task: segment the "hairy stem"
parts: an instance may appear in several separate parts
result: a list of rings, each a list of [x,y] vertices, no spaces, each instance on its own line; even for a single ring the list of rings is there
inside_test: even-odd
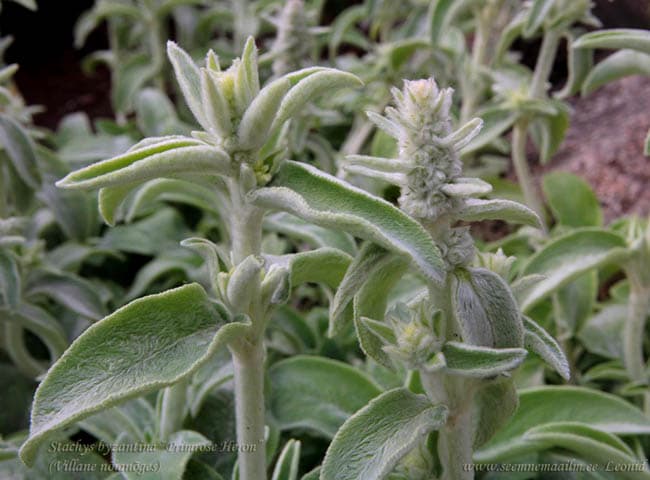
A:
[[[624,362],[627,370],[632,380],[638,382],[648,382],[645,370],[645,363],[643,351],[643,343],[645,336],[645,328],[646,318],[650,309],[650,288],[637,285],[632,281],[629,300],[627,320],[624,329]]]
[[[473,429],[471,412],[467,411],[458,414],[451,419],[439,433],[438,448],[438,454],[443,467],[443,472],[441,480],[474,480],[474,475],[472,467],[473,443]]]
[[[475,387],[472,381],[461,377],[455,377],[439,372],[432,373],[420,371],[422,386],[432,403],[448,405],[449,415],[446,425],[439,431],[438,442],[438,454],[443,470],[442,480],[474,480],[474,475],[471,467],[473,452],[474,425],[471,406]],[[445,321],[444,335],[447,339],[456,338],[459,334],[458,327],[452,319],[451,306],[451,280],[448,274],[444,287],[440,289],[430,288],[430,298],[435,305],[442,310]]]
[[[438,441],[438,456],[443,469],[441,480],[474,480],[472,465],[474,430],[471,405],[474,389],[471,381],[461,378],[449,376],[442,373],[429,373],[421,372],[422,385],[429,399],[436,404],[446,404],[449,408],[449,415],[446,425],[439,430]]]
[[[186,399],[187,401],[187,382],[184,380],[164,389],[160,410],[160,415],[159,436],[160,440],[164,442],[169,440],[171,434],[182,429],[184,418]]]
[[[248,204],[245,198],[245,192],[242,192],[237,180],[229,180],[228,186],[231,206],[230,227],[231,246],[234,264],[237,265],[249,255],[258,255],[261,250],[261,245],[262,233],[261,224],[263,213],[261,210]]]
[[[512,139],[512,157],[515,171],[518,181],[523,193],[526,204],[536,212],[544,223],[544,213],[543,204],[535,186],[529,167],[526,152],[526,143],[528,124],[528,120],[522,118],[516,122],[513,130]]]
[[[559,32],[555,30],[550,30],[545,32],[535,68],[533,77],[530,88],[530,95],[534,98],[543,98],[545,95],[549,78],[556,56],[559,44],[560,38]]]
[[[240,480],[266,480],[266,461],[264,439],[265,417],[264,388],[264,362],[265,352],[262,338],[258,338],[252,341],[244,340],[231,349],[233,356],[236,404],[236,422],[238,446],[239,476]]]
[[[512,141],[512,156],[516,174],[524,195],[525,200],[529,207],[536,211],[544,223],[545,218],[543,204],[534,184],[528,164],[526,152],[526,142],[529,119],[524,117],[517,121],[514,127]],[[559,33],[554,30],[550,30],[545,33],[537,60],[529,93],[531,98],[544,98],[546,93],[548,79],[554,63],[560,39]]]
[[[249,335],[230,346],[233,359],[236,409],[236,424],[238,448],[239,476],[240,480],[266,480],[266,458],[264,444],[265,414],[264,391],[264,363],[265,359],[264,338],[265,315],[257,294],[248,312],[237,312],[247,314],[252,322],[253,328]],[[230,223],[231,251],[234,264],[237,265],[250,255],[257,255],[261,254],[262,220],[263,212],[247,203],[238,179],[230,179],[228,185],[231,206]]]

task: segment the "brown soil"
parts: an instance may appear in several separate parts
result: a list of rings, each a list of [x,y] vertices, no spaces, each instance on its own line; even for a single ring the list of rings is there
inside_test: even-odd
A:
[[[623,214],[633,214],[646,215],[650,214],[650,159],[643,155],[643,147],[650,125],[650,77],[628,77],[603,87],[586,98],[576,98],[570,102],[574,109],[569,130],[564,144],[548,166],[534,168],[537,176],[551,170],[564,170],[580,175],[588,181],[594,189],[603,207],[606,221],[610,221]]]

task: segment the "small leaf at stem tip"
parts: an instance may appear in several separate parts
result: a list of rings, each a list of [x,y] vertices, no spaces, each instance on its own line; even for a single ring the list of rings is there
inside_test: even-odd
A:
[[[248,307],[254,296],[259,293],[259,279],[263,264],[263,260],[258,256],[250,255],[243,260],[240,264],[236,266],[229,278],[227,288],[227,297],[229,302],[234,309],[234,311],[238,313],[247,311]]]
[[[240,148],[250,150],[260,148],[266,141],[271,131],[271,126],[282,101],[289,90],[291,86],[289,80],[282,77],[265,86],[253,100],[244,113],[237,132],[238,140]]]
[[[259,92],[260,87],[257,58],[257,49],[255,43],[255,39],[249,35],[244,47],[241,58],[241,62],[236,70],[235,87],[235,97],[239,107],[242,112],[249,106],[252,100],[256,97]]]
[[[201,69],[201,95],[202,103],[205,109],[205,117],[210,131],[217,134],[221,138],[227,138],[232,132],[231,112],[227,101],[220,89],[214,72],[206,69]]]
[[[271,129],[273,131],[294,115],[308,103],[318,96],[327,91],[329,95],[335,90],[347,87],[357,87],[364,84],[358,77],[353,74],[329,68],[315,70],[311,75],[307,76],[296,83],[285,96],[281,103]]]
[[[206,125],[201,99],[201,83],[199,70],[190,56],[173,41],[167,41],[167,51],[169,59],[172,64],[175,74],[185,100],[193,115],[201,125]]]

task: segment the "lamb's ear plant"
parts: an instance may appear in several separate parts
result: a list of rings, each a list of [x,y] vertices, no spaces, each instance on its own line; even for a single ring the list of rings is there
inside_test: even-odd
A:
[[[526,151],[527,139],[529,135],[537,146],[541,163],[546,163],[559,148],[568,127],[568,107],[560,101],[578,90],[591,63],[589,52],[571,50],[570,44],[581,32],[580,25],[599,26],[599,22],[591,13],[591,1],[536,0],[527,3],[525,8],[517,10],[499,38],[496,56],[488,73],[492,80],[495,96],[490,113],[496,119],[494,123],[495,131],[506,131],[512,124],[512,159],[517,177],[527,204],[543,217],[544,213],[543,204],[532,178]],[[518,37],[525,39],[541,38],[541,45],[533,72],[511,61],[506,54],[512,43]],[[560,91],[550,94],[550,76],[561,42],[565,37],[569,43],[570,58],[569,63],[570,74],[566,86]]]
[[[471,464],[474,449],[486,442],[517,408],[517,397],[510,373],[525,359],[528,347],[550,363],[565,378],[570,377],[565,357],[555,341],[539,325],[524,317],[507,282],[511,261],[498,256],[484,257],[475,265],[475,246],[467,227],[458,226],[458,222],[499,218],[538,227],[541,221],[533,211],[522,205],[508,200],[485,200],[478,198],[490,192],[490,185],[476,178],[463,178],[459,150],[478,133],[482,122],[477,118],[453,131],[451,121],[452,89],[439,89],[434,80],[405,81],[403,90],[392,89],[395,106],[386,108],[386,117],[370,112],[370,119],[398,142],[399,156],[393,159],[356,155],[347,157],[346,170],[386,181],[400,187],[399,207],[425,229],[440,250],[444,266],[441,275],[426,280],[427,289],[408,304],[399,304],[386,313],[385,297],[409,262],[381,246],[367,243],[346,273],[331,307],[330,334],[337,334],[345,327],[345,306],[353,302],[355,330],[366,354],[389,369],[404,364],[413,376],[406,386],[383,393],[350,418],[336,434],[327,452],[320,479],[386,479],[399,462],[436,430],[435,456],[440,467],[426,472],[425,476],[453,480],[475,478],[465,465]]]
[[[184,244],[203,253],[210,268],[210,295],[196,283],[136,300],[95,324],[80,336],[43,378],[34,400],[30,436],[21,449],[22,461],[32,465],[43,442],[58,430],[127,399],[164,387],[161,415],[169,423],[159,429],[163,440],[183,423],[175,406],[184,394],[184,381],[221,349],[228,347],[233,359],[236,406],[237,440],[239,444],[239,479],[248,480],[266,478],[264,442],[264,333],[274,306],[286,302],[295,282],[333,282],[331,266],[346,260],[339,250],[327,248],[280,257],[262,256],[262,219],[269,210],[284,210],[320,226],[345,230],[412,258],[424,276],[435,283],[443,280],[445,267],[437,247],[421,225],[395,207],[314,168],[284,159],[282,142],[285,123],[311,99],[325,90],[359,85],[357,77],[334,69],[315,67],[289,73],[260,88],[255,44],[252,37],[229,69],[223,71],[212,51],[207,54],[205,67],[198,68],[186,53],[171,42],[167,50],[185,100],[203,130],[188,136],[151,137],[140,142],[124,154],[74,171],[57,184],[66,189],[99,189],[99,209],[106,222],[113,223],[118,208],[135,188],[152,179],[169,178],[207,188],[228,202],[224,221],[228,240],[221,246],[202,239],[187,240]],[[514,207],[487,202],[468,209],[466,215],[486,215],[485,211]],[[528,220],[534,221],[534,214],[514,208]]]
[[[167,31],[175,10],[183,6],[194,6],[203,4],[205,0],[145,0],[139,1],[97,0],[91,9],[82,14],[75,27],[75,46],[81,48],[90,34],[106,21],[110,50],[94,52],[85,62],[88,67],[97,62],[105,62],[111,70],[113,85],[111,93],[112,106],[119,115],[129,114],[134,108],[135,95],[148,84],[164,89],[167,74],[165,58],[165,40],[168,35]]]

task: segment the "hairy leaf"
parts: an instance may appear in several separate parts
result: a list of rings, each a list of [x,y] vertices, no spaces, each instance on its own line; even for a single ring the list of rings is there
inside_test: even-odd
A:
[[[302,442],[291,439],[286,444],[279,456],[275,466],[271,480],[297,480],[298,476],[298,469],[300,457],[301,443]]]
[[[650,32],[646,30],[636,29],[609,29],[589,33],[582,36],[573,44],[574,48],[589,48],[593,49],[597,48],[610,49],[631,49],[650,54]]]
[[[0,146],[7,154],[21,180],[31,188],[36,189],[40,183],[39,167],[34,143],[20,124],[10,117],[4,114],[0,114]]]
[[[210,301],[200,285],[193,284],[137,300],[123,307],[88,329],[77,339],[49,371],[37,390],[32,408],[30,437],[21,449],[21,459],[30,466],[34,461],[39,447],[51,433],[103,409],[107,409],[126,399],[173,384],[189,375],[204,363],[215,351],[248,328],[244,323],[226,323],[223,311]]]
[[[370,272],[366,281],[360,287],[354,298],[354,321],[356,333],[361,347],[365,354],[387,368],[394,369],[393,361],[383,349],[384,343],[380,336],[376,336],[376,331],[372,331],[368,322],[361,321],[363,317],[378,318],[384,318],[389,299],[389,294],[393,288],[403,280],[403,275],[409,266],[405,258],[394,255],[380,261],[378,267]]]
[[[493,200],[467,199],[459,210],[455,215],[458,219],[466,221],[495,220],[504,220],[508,222],[519,223],[536,227],[541,227],[541,222],[538,215],[532,210],[520,203],[508,200],[497,199]]]
[[[603,218],[598,199],[587,182],[578,176],[565,172],[556,171],[545,175],[542,183],[544,193],[555,218],[561,224],[572,227],[587,227],[592,226],[597,227],[602,225]]]
[[[0,294],[1,306],[10,310],[15,309],[19,303],[21,294],[21,279],[17,261],[13,254],[6,250],[0,248]]]
[[[79,314],[95,320],[101,319],[106,313],[106,309],[96,288],[88,281],[78,276],[68,273],[49,271],[35,272],[30,278],[26,287],[25,296],[43,295],[51,298],[73,311]]]
[[[167,53],[174,70],[179,85],[186,102],[192,113],[199,123],[203,126],[209,127],[206,121],[202,105],[201,86],[200,72],[191,57],[174,42],[168,40],[167,47]]]
[[[351,255],[355,254],[357,250],[356,244],[354,238],[347,233],[336,230],[323,228],[305,221],[293,215],[283,212],[278,212],[273,214],[267,215],[264,219],[264,226],[266,230],[281,233],[296,239],[302,240],[309,243],[313,247],[329,247],[336,248]]]
[[[538,355],[564,379],[569,380],[571,374],[567,358],[554,338],[540,326],[530,318],[524,316],[525,338],[525,347]]]
[[[533,0],[523,31],[523,35],[526,39],[532,37],[542,25],[545,20],[547,20],[549,13],[555,2],[555,0]]]
[[[174,480],[182,478],[186,466],[192,455],[202,447],[207,447],[211,445],[207,438],[195,431],[182,430],[172,434],[162,447],[151,451],[131,451],[127,448],[117,449],[112,456],[113,465],[120,471],[126,480]],[[139,471],[133,468],[134,465],[151,466],[157,467],[148,470]],[[120,444],[120,437],[116,443]]]
[[[275,363],[269,371],[272,388],[269,401],[271,410],[281,429],[305,428],[325,438],[332,438],[344,421],[352,414],[382,392],[378,386],[363,373],[344,363],[320,357],[297,356]]]
[[[376,269],[380,268],[386,263],[391,261],[393,254],[385,249],[375,244],[368,242],[361,249],[359,253],[349,266],[330,305],[330,322],[328,331],[328,335],[334,336],[341,332],[345,325],[345,318],[344,313],[355,295]]]
[[[361,79],[352,74],[334,69],[322,68],[311,74],[300,79],[289,91],[284,97],[280,105],[270,130],[273,131],[278,128],[309,102],[325,91],[333,91],[341,88],[350,87],[357,87],[362,85]],[[295,75],[301,75],[300,71],[293,74]]]
[[[578,337],[582,345],[590,352],[611,359],[623,359],[623,345],[621,333],[623,331],[628,315],[628,309],[627,305],[615,304],[604,306],[600,311],[589,318],[578,332]]]
[[[624,77],[634,75],[650,75],[650,54],[642,53],[630,50],[621,50],[611,55],[593,67],[584,81],[581,89],[581,93],[584,97],[602,86]]]
[[[415,221],[387,202],[307,165],[287,160],[269,186],[252,192],[251,200],[258,205],[266,207],[285,210],[306,220],[325,227],[340,229],[373,241],[387,248],[409,255],[427,277],[436,282],[441,282],[444,265],[439,251],[425,230]]]
[[[261,147],[265,142],[271,132],[271,127],[276,114],[286,93],[290,90],[291,84],[287,78],[281,77],[268,85],[261,90],[259,94],[252,102],[245,112],[240,123],[237,134],[239,142],[241,148],[254,150]]]
[[[331,288],[336,288],[344,277],[345,273],[349,266],[352,260],[349,255],[337,249],[331,248],[321,248],[310,251],[278,256],[272,256],[270,255],[264,256],[273,264],[286,267],[290,271],[291,277],[291,285],[296,286],[305,283],[322,283]]]
[[[442,352],[444,356],[446,364],[446,370],[451,374],[470,377],[487,378],[508,372],[518,367],[523,361],[527,355],[527,351],[521,348],[500,348],[498,349],[465,344],[457,342],[448,342],[443,347]]]
[[[415,394],[404,388],[399,388],[384,393],[375,399],[345,422],[332,441],[325,456],[321,473],[321,480],[379,480],[385,478],[400,460],[430,432],[439,428],[446,422],[448,410],[444,405],[433,405],[426,396]]]
[[[460,328],[464,341],[471,344],[487,347],[508,348],[518,348],[523,346],[524,330],[518,306],[508,286],[500,276],[486,269],[475,268],[454,275],[452,279],[452,299],[453,313]]]
[[[536,450],[536,445],[526,440],[526,435],[529,430],[548,424],[562,422],[578,422],[599,430],[613,434],[621,435],[650,434],[650,420],[638,409],[627,402],[613,395],[580,387],[553,387],[543,386],[520,391],[520,406],[507,425],[496,434],[494,438],[475,453],[474,459],[479,462],[495,462],[516,458],[525,453]]]
[[[135,148],[122,155],[89,166],[73,172],[58,182],[57,186],[67,188],[102,188],[128,184],[136,184],[157,178],[193,173],[225,175],[230,172],[230,157],[220,148],[209,146],[193,139],[172,137],[168,140],[164,140],[141,148]]]
[[[574,452],[581,458],[598,463],[604,460],[621,465],[638,463],[636,456],[632,450],[624,442],[614,435],[583,424],[571,422],[562,422],[543,425],[529,430],[525,435],[525,440],[533,444],[537,444],[537,449],[541,450],[555,447],[565,449]],[[623,472],[618,473],[620,478],[631,479],[650,479],[650,472]]]
[[[523,271],[523,275],[536,274],[544,275],[546,277],[528,291],[526,297],[522,299],[521,307],[524,312],[528,311],[539,302],[558,289],[586,272],[625,259],[629,254],[625,246],[625,241],[617,234],[600,229],[590,228],[585,228],[568,233],[548,243],[529,260]]]

